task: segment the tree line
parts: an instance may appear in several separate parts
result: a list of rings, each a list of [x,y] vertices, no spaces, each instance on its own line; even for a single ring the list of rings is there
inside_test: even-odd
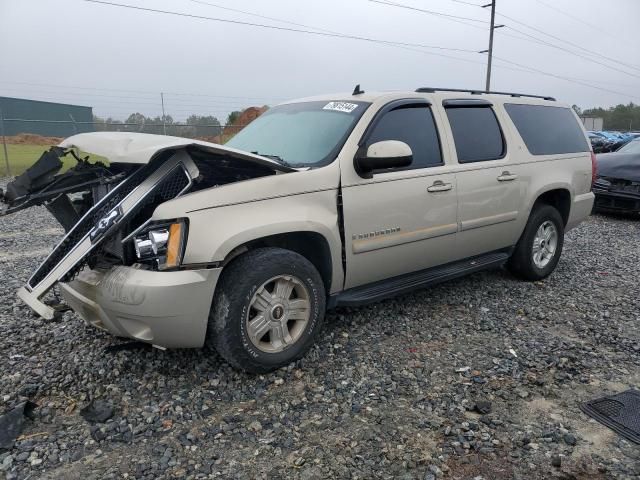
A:
[[[222,133],[223,127],[220,121],[214,116],[191,115],[183,122],[176,122],[171,115],[165,115],[164,119],[160,116],[152,117],[148,117],[138,112],[129,115],[124,121],[116,119],[110,117],[104,118],[94,115],[93,119],[95,131],[116,131],[163,134],[166,126],[166,131],[169,135],[188,137],[217,136]]]
[[[606,109],[599,107],[582,110],[574,104],[574,108],[578,115],[592,117],[599,117],[603,118],[603,129],[613,131],[640,131],[640,106],[631,102],[627,105],[622,104]]]

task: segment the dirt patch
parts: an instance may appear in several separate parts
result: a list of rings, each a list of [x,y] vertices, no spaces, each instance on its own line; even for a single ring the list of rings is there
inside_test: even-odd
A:
[[[57,145],[64,139],[60,137],[47,137],[34,134],[24,133],[12,136],[6,136],[5,140],[7,144],[16,145],[41,145],[45,146],[52,145]]]

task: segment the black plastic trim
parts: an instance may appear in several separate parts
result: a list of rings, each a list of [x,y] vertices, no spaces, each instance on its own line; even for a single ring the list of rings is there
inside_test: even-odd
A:
[[[509,248],[504,249],[435,267],[407,274],[349,289],[329,297],[328,307],[333,308],[339,306],[357,306],[364,305],[439,283],[480,271],[501,266],[507,261],[514,247]]]
[[[416,93],[434,93],[438,91],[449,92],[457,92],[470,93],[475,95],[490,94],[503,95],[507,95],[513,97],[520,97],[537,98],[546,100],[551,101],[557,101],[554,97],[508,92],[478,90],[456,89],[447,88],[427,87],[423,87],[416,89]]]

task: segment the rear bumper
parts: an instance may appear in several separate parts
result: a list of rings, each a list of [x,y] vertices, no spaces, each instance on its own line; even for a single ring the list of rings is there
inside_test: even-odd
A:
[[[604,191],[597,191],[595,197],[595,209],[598,210],[628,212],[640,212],[640,195],[626,192]]]
[[[590,215],[594,204],[594,195],[591,191],[587,193],[578,195],[573,198],[573,202],[571,206],[570,213],[565,230],[569,230],[576,226]]]
[[[86,269],[73,282],[59,284],[65,302],[90,325],[106,330],[115,335],[131,338],[163,347],[174,348],[200,347],[204,344],[208,318],[214,291],[221,269],[191,270],[168,272],[157,272],[127,267],[116,267],[105,273]]]

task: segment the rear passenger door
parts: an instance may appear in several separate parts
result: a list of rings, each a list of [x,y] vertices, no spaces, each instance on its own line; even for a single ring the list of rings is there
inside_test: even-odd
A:
[[[394,101],[382,107],[372,120],[358,144],[362,150],[374,143],[385,140],[399,140],[409,145],[413,153],[413,163],[408,167],[375,171],[370,178],[360,177],[355,170],[352,158],[347,158],[341,165],[343,208],[344,216],[346,268],[345,289],[420,270],[451,261],[455,253],[454,245],[457,228],[456,180],[451,165],[445,164],[435,117],[428,101],[418,98]]]
[[[512,154],[508,149],[503,129],[499,122],[491,102],[483,99],[452,99],[442,102],[449,122],[459,165],[457,171],[458,197],[458,215],[459,231],[457,240],[459,259],[511,246],[516,243],[518,234],[514,223],[520,214],[522,193],[518,166],[512,163]]]

